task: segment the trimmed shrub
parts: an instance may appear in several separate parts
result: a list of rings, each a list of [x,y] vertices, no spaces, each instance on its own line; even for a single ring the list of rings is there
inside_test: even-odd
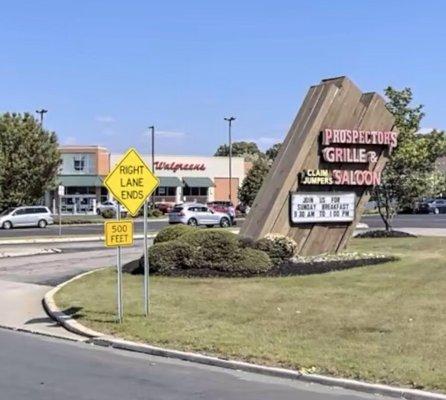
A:
[[[187,243],[197,249],[193,268],[207,268],[225,271],[233,269],[233,265],[235,264],[239,254],[239,249],[237,237],[236,235],[230,232],[219,229],[212,229],[202,230],[200,229],[182,236],[180,241]]]
[[[250,248],[255,249],[256,247],[256,242],[254,239],[247,237],[239,237],[238,240],[240,249],[241,248]]]
[[[273,265],[271,260],[269,256],[263,251],[250,248],[239,249],[239,253],[235,260],[228,271],[234,272],[238,272],[242,275],[249,275],[265,273],[271,269]]]
[[[189,269],[193,263],[195,251],[194,247],[186,243],[178,241],[168,241],[160,243],[154,245],[149,248],[149,252],[150,272],[158,272],[162,273],[178,269]]]
[[[149,215],[152,217],[158,218],[163,216],[164,215],[160,210],[156,209],[153,210],[152,209]]]
[[[110,209],[105,209],[101,214],[103,218],[110,219],[110,218],[114,218],[116,216],[116,212],[114,210]]]
[[[179,224],[177,225],[171,225],[164,228],[159,231],[154,240],[155,244],[174,240],[186,234],[196,230],[198,228],[186,225]]]
[[[262,251],[266,252],[275,266],[292,257],[297,249],[297,244],[291,239],[287,237],[280,235],[270,234],[256,242],[255,248]]]

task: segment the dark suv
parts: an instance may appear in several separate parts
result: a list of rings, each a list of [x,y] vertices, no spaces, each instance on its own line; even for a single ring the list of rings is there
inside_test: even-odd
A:
[[[419,204],[418,212],[421,213],[431,213],[435,214],[446,213],[446,199],[440,199],[442,198],[438,199],[429,199],[424,201]]]

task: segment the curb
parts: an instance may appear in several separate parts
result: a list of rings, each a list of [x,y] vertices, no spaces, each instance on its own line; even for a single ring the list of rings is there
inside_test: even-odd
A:
[[[59,253],[63,252],[59,249],[55,248],[50,248],[48,249],[39,249],[34,251],[22,252],[10,252],[6,251],[4,252],[0,252],[0,259],[5,258],[25,257],[29,256],[40,255],[45,255]]]
[[[239,361],[230,360],[206,355],[163,348],[116,338],[90,329],[84,326],[59,309],[54,301],[54,295],[67,284],[97,271],[93,270],[79,275],[55,287],[47,293],[42,301],[46,312],[66,329],[77,334],[85,336],[89,338],[88,342],[99,346],[108,347],[163,357],[173,358],[206,365],[260,374],[282,378],[298,380],[305,382],[347,389],[361,392],[411,400],[446,400],[446,395],[419,390],[395,387],[379,384],[373,384],[350,379],[337,378],[314,374],[308,374],[293,370],[275,367],[271,367]]]

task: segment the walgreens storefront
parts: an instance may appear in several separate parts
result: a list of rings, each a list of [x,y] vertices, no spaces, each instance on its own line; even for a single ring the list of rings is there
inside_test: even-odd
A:
[[[155,155],[155,172],[161,182],[154,195],[155,202],[173,202],[177,203],[185,201],[191,201],[204,202],[223,200],[229,200],[230,185],[231,183],[231,199],[234,204],[238,204],[238,190],[246,174],[247,165],[242,157],[232,157],[232,179],[230,183],[229,176],[229,158],[222,157],[183,156],[161,155]],[[111,169],[122,156],[121,154],[111,154]],[[151,157],[145,154],[144,158],[150,167],[151,164]]]

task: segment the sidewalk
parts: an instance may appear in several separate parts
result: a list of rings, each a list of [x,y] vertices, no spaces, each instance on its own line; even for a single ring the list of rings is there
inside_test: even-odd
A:
[[[37,285],[0,280],[0,326],[17,330],[25,330],[47,335],[51,335],[76,340],[82,340],[85,339],[66,330],[54,321],[47,315],[42,306],[42,300],[46,293],[54,288],[49,286]]]

